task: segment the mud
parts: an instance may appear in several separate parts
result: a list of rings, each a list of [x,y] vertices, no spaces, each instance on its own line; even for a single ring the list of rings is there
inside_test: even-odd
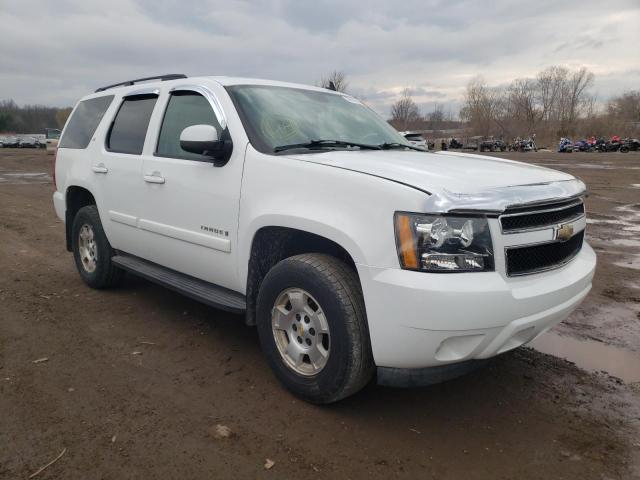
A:
[[[336,405],[318,408],[301,402],[280,387],[261,356],[255,330],[243,325],[242,318],[217,311],[132,276],[120,288],[98,292],[85,287],[75,270],[71,255],[64,250],[64,227],[55,217],[51,203],[52,185],[37,176],[7,176],[6,173],[48,173],[51,157],[39,151],[0,150],[0,172],[3,179],[21,178],[0,183],[0,479],[26,478],[66,449],[64,456],[36,477],[40,479],[255,478],[560,479],[640,479],[640,389],[634,369],[621,371],[620,366],[639,357],[640,343],[637,309],[640,296],[637,246],[611,244],[608,240],[629,238],[613,223],[589,223],[588,232],[600,257],[594,288],[581,309],[549,335],[578,342],[561,344],[553,354],[564,356],[590,372],[560,358],[525,347],[495,359],[488,367],[462,378],[424,389],[400,390],[369,386],[363,392]],[[582,177],[593,191],[586,204],[591,218],[639,223],[632,211],[615,209],[638,203],[639,172],[626,167],[640,165],[640,156],[632,154],[572,154],[579,165],[607,161],[617,168],[603,169],[572,166],[569,171]],[[533,163],[570,163],[575,160],[549,153],[510,155]],[[588,356],[603,360],[589,365],[571,349],[582,350],[588,341]],[[221,438],[217,424],[228,427],[231,433]],[[631,356],[613,361],[615,350]],[[270,470],[263,469],[267,457],[276,463]],[[605,370],[621,379],[593,371]]]

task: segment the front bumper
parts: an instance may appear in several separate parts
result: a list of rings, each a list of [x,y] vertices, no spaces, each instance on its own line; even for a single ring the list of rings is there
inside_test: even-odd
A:
[[[374,360],[377,366],[406,369],[417,369],[492,357],[528,342],[566,318],[580,303],[589,292],[596,262],[595,253],[586,242],[580,253],[568,264],[556,270],[517,278],[508,278],[498,272],[437,274],[357,265],[365,300]]]
[[[60,220],[65,221],[66,208],[66,204],[64,195],[61,191],[56,191],[53,195],[53,201],[54,207],[56,214]]]

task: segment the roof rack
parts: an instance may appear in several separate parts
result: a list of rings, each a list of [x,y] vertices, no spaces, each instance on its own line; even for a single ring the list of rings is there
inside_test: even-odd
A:
[[[166,75],[161,75],[131,80],[126,81],[102,87],[95,90],[96,93],[107,90],[113,88],[123,86],[130,86],[140,82],[152,80],[158,80],[163,81],[187,78],[187,75],[181,74],[164,74]]]

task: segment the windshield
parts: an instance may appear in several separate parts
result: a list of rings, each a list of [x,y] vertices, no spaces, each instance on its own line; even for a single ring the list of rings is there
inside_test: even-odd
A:
[[[350,145],[339,145],[327,143],[314,144],[313,148],[307,148],[306,152],[316,152],[320,149],[351,148],[360,148],[356,144],[368,145],[397,144],[412,146],[399,133],[384,120],[370,109],[351,97],[325,92],[285,87],[252,85],[240,85],[227,88],[239,112],[252,145],[259,151],[266,153],[276,153],[280,147],[307,144],[318,140],[343,142]]]

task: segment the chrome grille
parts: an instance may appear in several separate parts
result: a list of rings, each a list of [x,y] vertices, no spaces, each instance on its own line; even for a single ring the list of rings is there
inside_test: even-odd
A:
[[[534,230],[546,228],[550,228],[558,224],[575,220],[583,216],[585,212],[584,205],[582,200],[575,200],[542,206],[535,208],[521,208],[508,210],[499,218],[503,234],[517,233],[529,230]]]
[[[549,243],[528,246],[512,247],[506,249],[506,263],[507,275],[511,276],[531,274],[559,267],[567,263],[579,253],[582,247],[584,236],[584,229],[565,242],[560,242],[556,241]]]

